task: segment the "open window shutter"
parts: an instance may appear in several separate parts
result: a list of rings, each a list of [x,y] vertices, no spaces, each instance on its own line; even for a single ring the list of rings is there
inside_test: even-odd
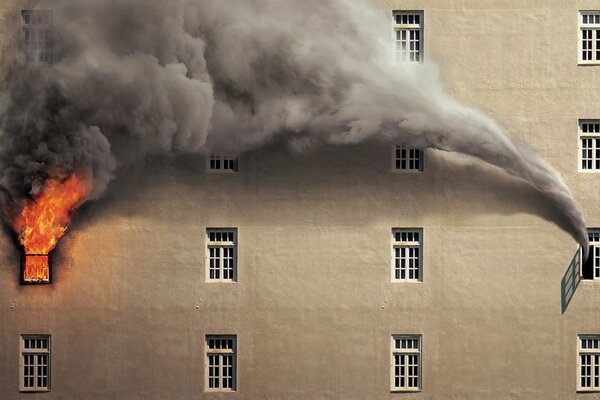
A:
[[[594,272],[593,263],[595,250],[595,246],[591,245],[589,249],[589,254],[588,258],[584,263],[582,266],[582,279],[594,279]]]

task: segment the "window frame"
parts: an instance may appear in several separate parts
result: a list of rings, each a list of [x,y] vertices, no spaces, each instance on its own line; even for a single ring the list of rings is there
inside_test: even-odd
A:
[[[590,243],[590,249],[588,257],[592,257],[592,263],[593,273],[592,271],[593,278],[584,278],[584,272],[583,270],[585,262],[583,260],[583,250],[580,245],[579,252],[580,252],[579,257],[581,261],[579,271],[581,281],[590,282],[600,282],[600,228],[589,228],[588,226],[587,230],[589,243]],[[590,237],[594,234],[595,238]],[[594,246],[594,243],[597,243],[597,246]]]
[[[204,357],[205,361],[204,365],[205,371],[204,392],[236,392],[238,389],[238,380],[237,376],[238,364],[237,358],[238,344],[237,335],[233,334],[206,334],[204,342]],[[225,354],[232,354],[232,374],[231,378],[232,382],[231,388],[226,388],[222,387],[223,377],[223,368],[222,357],[218,367],[220,372],[217,378],[220,382],[220,386],[215,388],[210,388],[210,378],[209,357],[215,355],[222,355]],[[232,349],[213,349],[209,347],[209,339],[226,340],[232,339],[233,341]]]
[[[582,349],[582,340],[586,339],[599,340],[600,342],[600,334],[577,334],[577,370],[576,374],[577,378],[577,392],[600,392],[600,372],[597,376],[599,381],[599,386],[586,387],[582,386],[581,383],[582,376],[581,372],[582,365],[581,360],[581,356],[585,354],[593,356],[597,355],[600,358],[600,347],[595,349]],[[590,380],[593,386],[594,376],[594,364],[597,365],[600,370],[600,360],[595,364],[594,363],[590,364],[590,372],[591,370]]]
[[[582,55],[583,51],[583,31],[588,30],[595,31],[596,39],[591,39],[593,47],[595,41],[597,45],[600,40],[600,23],[583,23],[584,15],[600,15],[600,10],[579,10],[577,14],[578,16],[578,48],[578,54],[577,59],[578,61],[578,65],[600,65],[600,57],[594,59],[594,52],[600,51],[600,46],[596,46],[592,49],[592,60],[584,60]]]
[[[391,337],[390,366],[390,392],[400,392],[404,393],[411,392],[421,392],[423,387],[423,340],[421,334],[392,334]],[[417,374],[418,385],[415,387],[408,387],[406,383],[404,387],[395,387],[395,358],[396,354],[405,356],[408,355],[418,355],[417,368]],[[398,349],[395,344],[396,340],[400,339],[405,339],[418,340],[418,349]],[[408,382],[408,372],[406,372],[405,378],[405,382]]]
[[[595,168],[596,161],[600,163],[600,156],[596,157],[596,150],[600,151],[600,143],[595,143],[596,141],[600,142],[600,127],[598,132],[583,132],[583,124],[596,124],[600,125],[600,119],[578,119],[578,154],[577,158],[578,166],[578,172],[583,173],[600,173],[600,168]],[[583,139],[591,139],[593,144],[591,149],[592,155],[591,162],[592,160],[592,168],[583,168]]]
[[[423,232],[424,232],[423,228],[411,228],[397,227],[391,229],[391,281],[394,283],[418,283],[423,282],[423,254]],[[417,271],[418,275],[418,278],[408,278],[409,266],[406,267],[406,278],[396,278],[396,259],[395,248],[413,248],[417,247],[419,250],[418,263],[419,263]],[[419,241],[397,241],[395,234],[399,232],[414,232],[419,234]]]
[[[206,172],[211,173],[219,173],[234,174],[239,172],[240,159],[239,154],[235,153],[226,155],[218,154],[209,154],[206,158]],[[226,161],[233,162],[233,168],[224,168],[224,164]],[[212,168],[213,161],[221,163],[219,168]]]
[[[20,359],[19,364],[19,391],[23,393],[28,392],[51,392],[51,334],[21,334],[19,337],[19,355]],[[46,374],[47,384],[46,386],[38,386],[37,383],[39,377],[38,374],[37,355],[47,355]],[[32,387],[25,386],[24,382],[25,376],[24,370],[25,366],[25,355],[34,355],[33,375],[32,375],[34,386]],[[30,339],[43,339],[47,341],[47,348],[25,348],[25,341]]]
[[[55,17],[53,11],[45,9],[41,10],[27,9],[21,9],[22,37],[27,63],[42,63],[53,64],[53,26]],[[32,43],[37,44],[33,47],[40,47],[35,57],[32,57],[33,53],[31,46]],[[41,17],[42,21],[32,21],[32,19],[37,19]],[[42,59],[41,54],[46,54],[46,58]],[[44,45],[37,45],[44,42]],[[43,40],[40,39],[43,35]]]
[[[392,145],[391,169],[393,173],[410,173],[408,174],[417,173],[422,173],[424,169],[424,150],[422,149],[412,147],[408,147],[400,145]],[[408,165],[412,159],[409,154],[411,150],[417,151],[417,158],[419,167],[415,169],[407,168],[397,168],[397,161],[404,158],[397,158],[397,151],[404,149],[407,151],[408,155],[405,159]]]
[[[392,10],[392,58],[396,64],[424,64],[424,25],[425,15],[424,10]],[[413,31],[419,31],[419,39],[417,40],[419,44],[418,57],[418,61],[412,61],[408,59],[411,58],[406,56],[407,60],[402,60],[398,58],[398,45],[399,41],[396,33],[403,30],[408,32]],[[419,15],[419,23],[399,23],[395,22],[398,15]],[[408,38],[406,43],[410,43],[410,38]],[[407,54],[411,54],[409,49]]]
[[[238,279],[238,232],[237,228],[206,228],[205,235],[205,239],[206,243],[205,247],[206,251],[205,260],[205,282],[210,283],[236,283]],[[232,277],[227,279],[223,278],[224,274],[223,257],[221,252],[220,260],[219,272],[219,278],[211,278],[210,275],[211,270],[210,265],[211,258],[210,251],[210,247],[217,248],[232,248],[232,261],[233,265],[232,270]],[[210,241],[210,232],[233,232],[233,241]]]

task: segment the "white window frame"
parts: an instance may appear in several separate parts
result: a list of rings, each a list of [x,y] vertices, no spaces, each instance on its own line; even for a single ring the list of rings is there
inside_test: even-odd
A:
[[[600,172],[600,119],[578,119],[578,172],[589,173],[596,173]],[[591,157],[585,157],[585,160],[591,160],[592,168],[584,168],[583,164],[584,160],[584,140],[589,140],[588,144],[591,144],[591,148],[587,146],[586,150],[591,151]],[[590,132],[590,128],[592,128],[593,132]],[[589,132],[584,132],[585,129]]]
[[[239,170],[239,155],[237,154],[219,155],[221,154],[210,154],[206,159],[206,171],[210,173],[237,173]]]
[[[587,228],[588,235],[588,239],[590,244],[590,248],[589,257],[593,258],[593,279],[583,278],[583,268],[584,264],[583,255],[583,250],[580,246],[580,275],[581,279],[588,282],[593,281],[600,281],[600,228]]]
[[[423,172],[424,156],[424,152],[422,149],[414,148],[398,145],[394,145],[392,148],[392,155],[391,164],[392,172],[399,173],[418,173]],[[406,163],[406,168],[398,168],[397,163],[399,160],[401,163],[404,159]],[[397,152],[402,150],[406,150],[406,157],[398,156]],[[418,168],[410,168],[410,162],[418,163]],[[413,152],[413,156],[411,157],[411,152]],[[416,157],[414,157],[415,151],[416,153]]]
[[[205,336],[205,392],[235,392],[237,389],[237,335],[215,335],[211,334]],[[210,388],[211,373],[210,375],[210,357],[212,356],[217,357],[219,360],[215,367],[219,370],[218,376],[216,378],[219,386]],[[231,356],[231,387],[223,387],[224,383],[223,379],[224,375],[224,368],[228,367],[223,362],[225,356]],[[209,340],[232,340],[233,344],[231,349],[227,348],[210,348],[209,344]]]
[[[580,10],[578,13],[578,24],[579,28],[578,39],[578,64],[583,65],[596,65],[600,64],[600,55],[596,52],[600,52],[600,10]],[[583,55],[584,48],[583,41],[584,31],[590,31],[592,37],[586,40],[591,40],[591,49],[586,49],[586,51],[591,51],[591,59],[585,61]],[[589,22],[590,16],[595,20]],[[583,21],[587,19],[588,23]]]
[[[391,269],[391,278],[392,282],[423,282],[423,228],[392,228]],[[418,256],[416,259],[418,262],[417,272],[418,276],[417,278],[409,278],[410,273],[410,265],[406,265],[411,259],[414,260],[414,256],[409,254],[406,255],[405,260],[405,277],[401,278],[401,272],[402,268],[399,268],[400,277],[396,277],[396,249],[403,249],[418,249]],[[418,235],[418,240],[396,240],[396,234],[401,232],[413,233],[413,239],[416,232]],[[402,259],[400,255],[400,260]]]
[[[206,228],[206,239],[205,278],[206,282],[223,283],[232,283],[237,282],[237,270],[238,265],[237,261],[238,251],[238,235],[237,228]],[[212,268],[219,271],[219,278],[211,277],[211,256],[211,248],[215,249],[219,249],[219,255],[213,258],[219,262],[218,268]],[[211,232],[232,233],[233,235],[233,240],[228,240],[214,241],[210,239]],[[224,278],[225,265],[224,261],[226,260],[232,260],[232,276],[228,278]],[[227,248],[232,250],[231,258],[228,256],[224,255],[223,249]]]
[[[53,37],[53,32],[52,28],[54,16],[52,10],[38,10],[24,9],[20,11],[23,25],[23,40],[25,48],[26,61],[34,63],[52,63],[53,59],[52,49]]]
[[[418,334],[395,334],[391,336],[391,348],[390,371],[390,388],[391,392],[420,392],[422,389],[423,376],[422,375],[422,335]],[[417,356],[417,373],[416,377],[417,381],[417,386],[408,386],[408,378],[409,374],[408,369],[408,362],[405,358],[404,384],[396,386],[395,382],[396,374],[396,366],[395,357],[397,356],[404,357],[413,356]],[[417,341],[417,348],[403,348],[397,347],[396,342],[399,340]],[[401,375],[401,370],[398,371]]]
[[[24,334],[20,336],[20,352],[19,375],[19,387],[21,392],[49,392],[51,387],[50,385],[51,379],[51,336],[48,334]],[[37,383],[41,377],[39,370],[45,366],[38,364],[41,356],[47,356],[46,371],[46,386]],[[33,386],[26,386],[24,381],[26,376],[33,381]],[[34,348],[25,348],[26,343],[34,343]],[[27,365],[26,361],[26,357],[31,357],[32,365]],[[32,369],[26,375],[25,371],[26,366]],[[42,347],[45,340],[46,347]],[[31,340],[35,342],[27,342]]]
[[[600,392],[600,335],[583,334],[577,336],[577,391],[582,392]],[[587,371],[585,377],[590,381],[590,386],[586,386],[582,385],[582,356],[590,356],[590,361],[589,370]],[[592,344],[591,348],[584,348],[582,341],[586,341],[588,344]],[[587,374],[589,371],[589,379]]]
[[[407,63],[422,64],[424,59],[424,10],[394,10],[392,13],[392,21],[393,27],[392,32],[393,54],[393,58],[396,63]],[[408,52],[404,53],[406,57],[403,56],[399,57],[398,46],[405,39],[409,48],[412,40],[410,37],[410,32],[417,32],[418,37],[417,41],[419,49],[415,52],[418,53],[418,60],[410,60],[411,51],[416,51],[413,49],[408,49]],[[397,23],[397,16],[400,16],[403,20],[402,16],[413,17],[412,20]],[[398,32],[405,32],[405,38],[398,40]],[[418,19],[418,23],[415,22]]]

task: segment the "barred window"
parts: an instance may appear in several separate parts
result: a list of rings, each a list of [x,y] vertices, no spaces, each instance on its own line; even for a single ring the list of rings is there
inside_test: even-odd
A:
[[[206,335],[206,364],[205,368],[206,374],[206,391],[234,391],[236,388],[236,336],[210,335]]]
[[[392,281],[420,281],[422,276],[422,229],[392,229],[392,249],[393,253],[392,260]]]
[[[221,155],[211,154],[208,159],[208,163],[207,168],[209,172],[238,172],[238,155]]]
[[[419,149],[413,148],[409,148],[401,146],[394,146],[393,150],[392,161],[392,170],[396,172],[422,172],[423,168],[423,151]]]
[[[24,24],[23,28],[26,60],[29,62],[39,62],[52,63],[52,35],[53,15],[51,10],[22,10],[21,13]]]
[[[600,171],[600,120],[579,120],[579,137],[580,147],[579,151],[580,161],[580,171],[584,171],[588,172],[593,171]]]
[[[421,63],[423,60],[423,11],[393,11],[394,24],[395,58],[397,62],[404,62]]]
[[[21,342],[20,391],[49,391],[50,387],[50,335],[21,335]]]
[[[579,335],[579,348],[578,389],[581,390],[600,391],[600,336],[596,335],[592,336],[588,335]]]
[[[207,229],[207,281],[236,281],[237,277],[237,230],[233,228],[232,229],[216,228]]]
[[[579,20],[580,35],[579,64],[596,64],[600,63],[600,11],[580,11]]]
[[[421,387],[421,337],[418,335],[392,335],[392,352],[391,391],[418,391]]]
[[[588,279],[592,280],[596,279],[600,279],[600,229],[588,229],[589,246],[589,255],[587,260],[582,263],[581,271],[581,275],[582,279]]]

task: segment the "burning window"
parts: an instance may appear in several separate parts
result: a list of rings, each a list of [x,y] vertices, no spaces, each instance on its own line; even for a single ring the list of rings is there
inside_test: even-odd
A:
[[[49,254],[26,254],[23,256],[22,269],[22,281],[25,283],[51,283],[50,268],[50,258]]]
[[[23,32],[24,30],[25,51],[27,62],[39,62],[52,63],[52,32],[53,16],[52,11],[46,10],[22,10],[21,14],[24,24]]]
[[[600,11],[580,11],[579,21],[580,35],[579,64],[595,64],[600,63]]]
[[[421,337],[417,335],[403,336],[405,335],[394,335],[392,338],[392,368],[391,375],[392,379],[391,386],[391,391],[416,391],[420,390],[421,372]]]
[[[238,155],[218,155],[212,154],[209,158],[207,168],[209,172],[238,172]]]
[[[588,335],[581,335],[579,338],[579,346],[578,350],[579,354],[578,364],[578,390],[589,391],[600,391],[600,336],[596,335],[592,336]]]
[[[392,229],[392,249],[393,253],[392,260],[392,281],[420,281],[422,278],[422,229]]]
[[[593,171],[600,171],[600,120],[579,120],[579,139],[580,147],[579,151],[580,161],[579,165],[580,167],[580,171],[588,172]]]
[[[394,24],[395,58],[397,62],[402,62],[423,63],[423,11],[393,11]]]
[[[588,258],[582,265],[581,269],[581,273],[582,279],[587,279],[591,280],[596,279],[600,279],[600,229],[589,229],[588,232],[589,243],[590,245],[589,250],[589,254]]]
[[[237,280],[237,229],[232,229],[212,228],[207,230],[207,281],[228,282],[232,282]]]
[[[236,387],[236,336],[210,335],[206,335],[206,353],[205,376],[205,391],[234,391]]]
[[[49,391],[50,387],[50,335],[21,335],[21,342],[20,391]]]
[[[394,146],[393,151],[392,166],[392,170],[396,172],[423,172],[423,151],[419,149],[403,147],[404,146]]]

